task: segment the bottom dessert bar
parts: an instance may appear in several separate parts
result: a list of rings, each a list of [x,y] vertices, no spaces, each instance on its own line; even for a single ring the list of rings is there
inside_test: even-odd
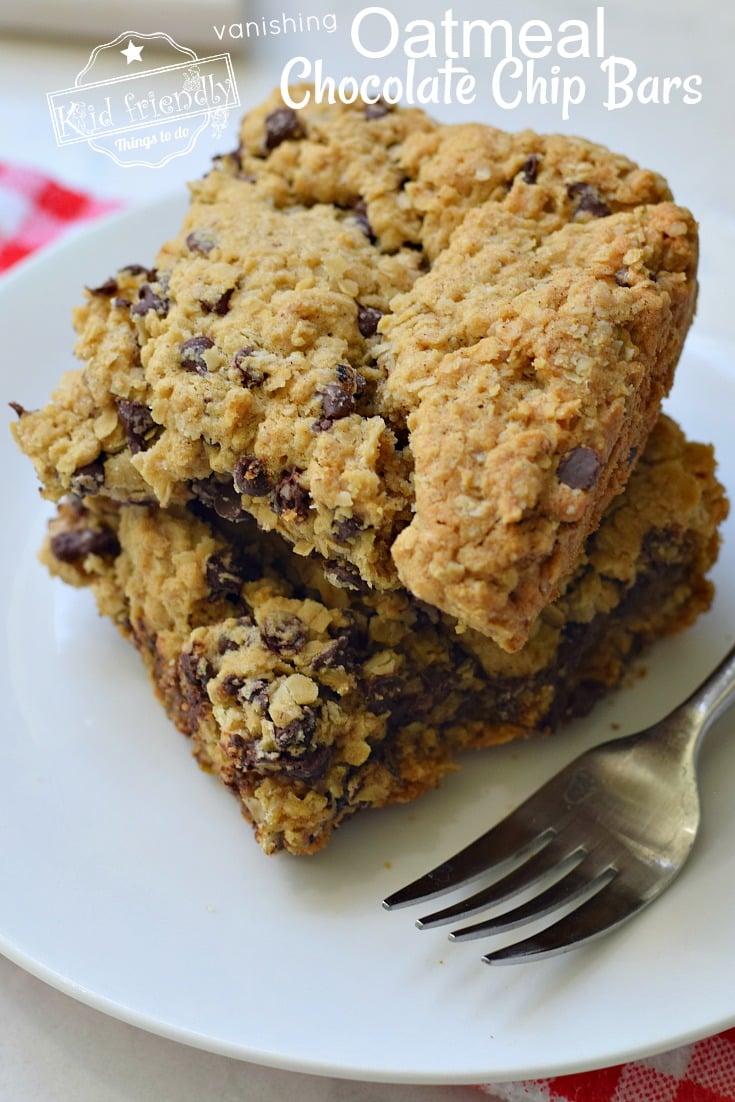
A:
[[[458,632],[454,621],[401,592],[358,594],[327,581],[321,561],[297,556],[276,536],[258,531],[251,521],[229,526],[203,509],[111,504],[99,498],[67,499],[51,522],[42,557],[53,572],[74,585],[91,585],[100,608],[141,651],[160,699],[178,728],[191,738],[200,765],[216,774],[237,796],[263,850],[307,854],[322,848],[336,827],[360,809],[412,800],[438,783],[455,766],[458,753],[539,731],[552,731],[570,717],[586,713],[597,698],[620,682],[634,657],[656,638],[688,626],[710,604],[713,588],[705,576],[717,556],[719,525],[728,510],[710,446],[688,443],[674,421],[661,417],[624,493],[613,501],[559,599],[544,612],[529,642],[513,655],[473,631]]]

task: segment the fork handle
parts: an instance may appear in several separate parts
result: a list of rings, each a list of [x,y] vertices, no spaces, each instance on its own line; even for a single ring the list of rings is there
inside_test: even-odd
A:
[[[699,744],[703,735],[735,700],[735,645],[728,652],[710,676],[692,693],[674,713],[687,721],[695,741],[695,749]]]

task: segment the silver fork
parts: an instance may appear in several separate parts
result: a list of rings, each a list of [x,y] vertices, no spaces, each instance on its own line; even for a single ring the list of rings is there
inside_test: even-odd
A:
[[[539,932],[482,957],[488,964],[512,963],[556,955],[603,935],[631,918],[660,895],[681,870],[692,849],[701,819],[696,766],[702,737],[735,699],[735,646],[708,679],[668,716],[641,732],[608,741],[577,757],[503,820],[471,844],[423,876],[384,900],[385,909],[412,904],[447,892],[486,873],[497,879],[465,900],[416,920],[418,928],[427,929],[495,907],[533,888],[537,894],[504,912],[449,933],[457,941],[504,932],[564,910],[563,916]]]

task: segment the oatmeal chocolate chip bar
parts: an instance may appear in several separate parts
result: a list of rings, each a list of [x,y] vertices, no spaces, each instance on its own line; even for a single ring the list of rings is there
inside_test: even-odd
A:
[[[197,758],[235,793],[265,852],[311,853],[324,846],[333,829],[360,809],[415,799],[455,767],[458,752],[553,728],[571,716],[582,714],[621,678],[643,646],[692,622],[710,603],[712,588],[705,576],[718,551],[718,526],[728,510],[710,447],[686,442],[677,425],[662,416],[624,492],[613,500],[557,600],[542,611],[525,646],[512,655],[472,628],[458,634],[454,620],[402,590],[355,592],[330,583],[315,557],[296,557],[280,536],[259,532],[253,522],[231,523],[199,499],[185,506],[118,505],[99,495],[66,499],[51,524],[43,555],[52,572],[75,585],[91,585],[100,608],[141,651],[161,700],[179,729],[191,737]]]
[[[353,592],[404,589],[513,652],[523,644],[542,610],[558,595],[606,506],[623,487],[656,419],[694,310],[698,235],[691,214],[673,203],[665,180],[602,147],[573,137],[504,133],[485,125],[439,125],[417,109],[313,104],[296,113],[275,97],[245,116],[239,146],[191,188],[191,206],[179,234],[161,249],[152,268],[131,264],[91,289],[76,315],[82,368],[68,377],[46,409],[24,413],[14,427],[20,446],[32,459],[49,498],[80,490],[123,502],[157,502],[165,508],[197,499],[231,520],[251,515],[262,529],[279,531],[300,555],[319,554],[335,583]]]

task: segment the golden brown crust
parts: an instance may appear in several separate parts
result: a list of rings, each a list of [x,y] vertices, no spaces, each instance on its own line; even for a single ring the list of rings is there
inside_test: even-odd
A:
[[[692,315],[696,291],[696,226],[689,213],[674,205],[663,178],[583,139],[501,131],[481,125],[439,125],[417,110],[366,110],[363,105],[313,105],[290,115],[276,95],[244,118],[240,146],[192,188],[192,206],[179,235],[159,251],[155,270],[122,268],[110,287],[93,289],[77,316],[84,371],[71,376],[47,408],[23,415],[13,430],[52,499],[95,479],[97,492],[117,501],[178,505],[193,497],[218,501],[227,515],[246,510],[264,529],[276,529],[304,556],[316,550],[343,587],[387,590],[403,586],[511,651],[526,639],[541,609],[554,597],[607,503],[622,488],[656,418]]]
[[[564,227],[548,236],[502,211],[484,209],[470,213],[429,274],[398,302],[384,326],[390,364],[386,389],[393,403],[411,410],[408,420],[415,471],[415,515],[391,548],[402,583],[411,591],[512,650],[522,645],[540,611],[556,594],[609,501],[626,484],[635,455],[642,449],[667,393],[694,307],[696,232],[694,220],[672,204],[664,203]]]

